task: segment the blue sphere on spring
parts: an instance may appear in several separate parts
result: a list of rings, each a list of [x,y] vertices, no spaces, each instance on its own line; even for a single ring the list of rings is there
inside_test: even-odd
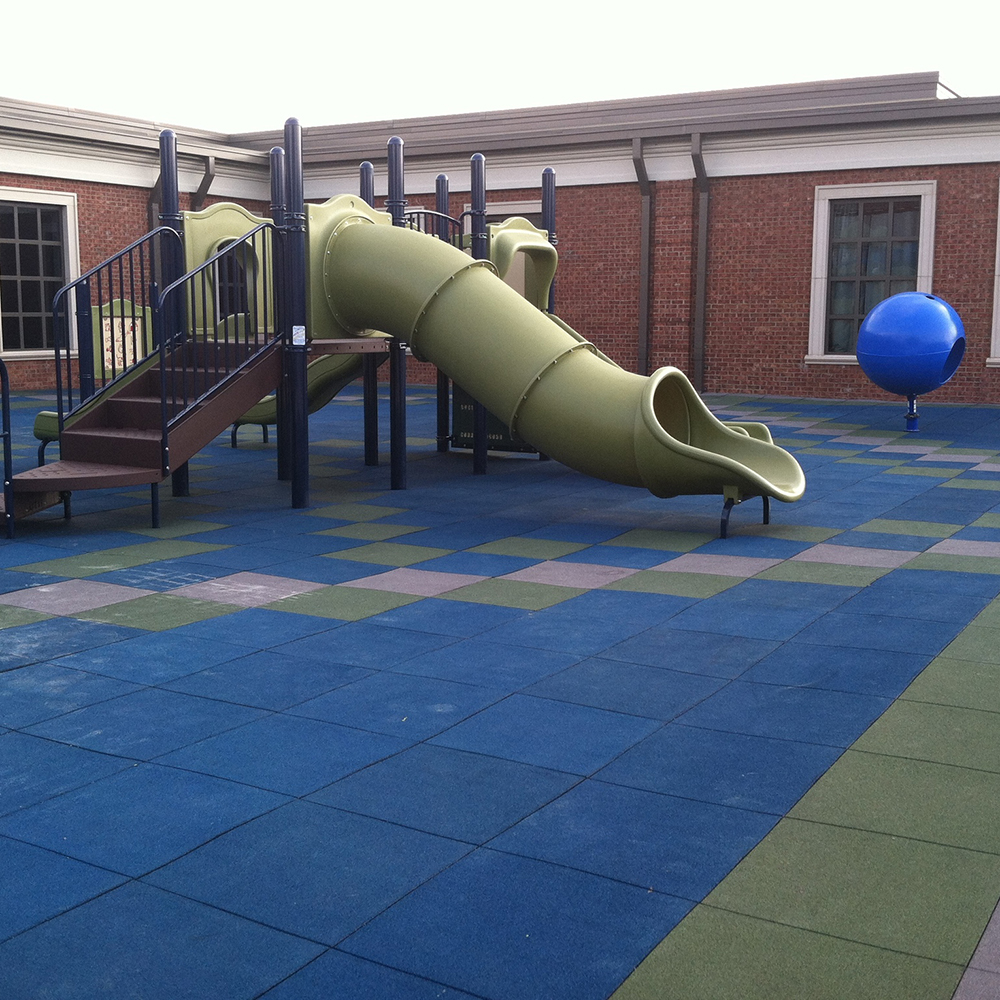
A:
[[[940,387],[954,375],[964,355],[966,342],[963,323],[955,310],[943,299],[925,292],[903,292],[885,299],[870,311],[860,326],[856,353],[860,366],[870,380],[888,392],[909,397],[924,394]]]

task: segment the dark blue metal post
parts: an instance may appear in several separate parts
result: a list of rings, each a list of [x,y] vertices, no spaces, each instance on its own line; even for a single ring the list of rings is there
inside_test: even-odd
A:
[[[375,197],[374,174],[374,166],[370,161],[365,161],[360,164],[359,173],[359,192],[360,196],[369,206],[374,207]]]
[[[471,157],[471,249],[473,259],[484,260],[489,258],[489,250],[486,220],[486,202],[485,157],[479,152]],[[488,445],[486,411],[484,406],[478,401],[473,402],[473,474],[485,474],[487,467],[487,449]]]
[[[93,326],[93,316],[89,281],[83,281],[75,288],[75,304],[77,328],[79,385],[80,399],[81,403],[94,395],[95,389],[94,345],[95,332]]]
[[[379,465],[378,387],[378,362],[375,355],[363,354],[363,404],[365,465],[375,467]],[[375,197],[375,177],[373,164],[366,160],[359,165],[359,195],[369,206],[374,207]]]
[[[306,508],[309,497],[309,451],[308,428],[306,307],[305,271],[306,237],[301,138],[301,126],[296,118],[286,120],[284,133],[286,161],[285,232],[285,252],[287,275],[287,294],[281,310],[285,335],[284,368],[285,391],[290,395],[292,457],[292,508]]]
[[[275,312],[275,328],[285,331],[285,318],[283,312],[288,297],[286,239],[286,208],[287,180],[284,148],[274,146],[269,152],[270,178],[270,214],[275,227],[273,263],[273,297]],[[293,423],[292,400],[282,377],[276,392],[276,417],[277,478],[281,481],[290,481],[292,477],[293,455]]]
[[[407,484],[406,449],[406,344],[394,338],[390,343],[390,481],[391,489],[405,489]],[[389,139],[387,148],[388,166],[388,196],[386,204],[395,226],[405,226],[404,208],[406,204],[404,190],[403,140],[394,136]]]
[[[547,231],[549,243],[555,246],[558,242],[556,232],[556,192],[555,173],[552,168],[545,168],[542,175],[542,228]],[[555,281],[550,286],[547,312],[555,313]]]
[[[448,452],[450,444],[450,382],[448,376],[439,369],[437,375],[437,452]],[[435,184],[435,209],[438,214],[436,221],[436,234],[439,239],[449,240],[450,236],[448,216],[450,216],[449,177],[443,173],[437,176]]]

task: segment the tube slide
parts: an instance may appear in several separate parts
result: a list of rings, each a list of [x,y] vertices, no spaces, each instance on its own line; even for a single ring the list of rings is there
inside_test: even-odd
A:
[[[311,252],[321,257],[326,305],[339,328],[357,333],[375,328],[407,342],[417,357],[432,362],[538,450],[590,476],[627,485],[644,487],[660,498],[686,494],[721,494],[737,501],[762,494],[788,502],[800,498],[805,488],[804,474],[793,456],[773,443],[763,425],[726,426],[712,415],[681,371],[667,366],[647,377],[628,372],[607,360],[587,341],[533,306],[498,278],[491,263],[471,259],[443,241],[387,224],[388,217],[347,195],[324,205],[324,224],[310,234]]]

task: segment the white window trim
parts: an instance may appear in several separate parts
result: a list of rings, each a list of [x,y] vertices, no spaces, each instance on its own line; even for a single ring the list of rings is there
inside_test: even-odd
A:
[[[65,243],[66,265],[66,284],[80,276],[80,261],[78,207],[77,195],[73,192],[63,192],[14,187],[0,186],[0,201],[35,204],[56,205],[64,208],[66,221]],[[14,350],[4,351],[2,343],[2,331],[0,331],[0,356],[9,361],[20,360],[52,359],[53,354],[52,350],[34,350],[26,351]],[[72,345],[75,349],[75,316],[71,314],[71,328],[70,335]]]
[[[994,275],[993,314],[990,351],[986,363],[986,367],[1000,367],[1000,214],[998,214],[997,233],[997,244],[995,260]]]
[[[921,204],[916,291],[932,292],[936,214],[936,180],[843,185],[824,185],[815,187],[811,291],[808,352],[804,358],[806,364],[857,365],[856,355],[826,354],[826,321],[829,250],[830,201],[842,199],[909,197],[920,196]]]

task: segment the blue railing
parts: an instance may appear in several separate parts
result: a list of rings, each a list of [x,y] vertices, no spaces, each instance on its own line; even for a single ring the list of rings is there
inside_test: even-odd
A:
[[[10,389],[7,369],[4,361],[0,358],[0,418],[2,422],[4,522],[6,536],[9,540],[14,537],[14,501],[12,479],[13,474],[10,407]]]
[[[153,285],[183,271],[180,235],[171,227],[158,227],[59,290],[53,300],[57,394],[60,431],[66,416],[97,393],[142,362],[156,348],[152,327]],[[75,317],[77,352],[73,350],[72,331]]]
[[[461,249],[464,245],[463,234],[463,220],[454,218],[435,210],[416,209],[403,212],[404,223],[407,227],[439,238]]]

